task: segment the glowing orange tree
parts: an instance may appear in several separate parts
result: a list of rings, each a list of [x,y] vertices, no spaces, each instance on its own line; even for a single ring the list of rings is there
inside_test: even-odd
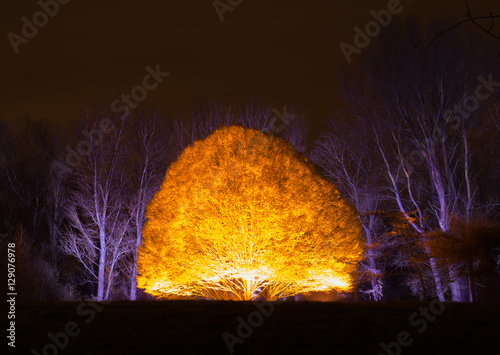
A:
[[[138,251],[138,286],[151,294],[161,296],[171,295],[202,296],[207,298],[249,300],[259,295],[271,300],[286,296],[314,291],[350,290],[352,282],[351,275],[362,257],[363,243],[356,210],[343,200],[333,184],[321,178],[312,165],[284,140],[266,135],[260,131],[233,126],[220,128],[208,137],[185,149],[177,160],[169,168],[161,188],[148,205],[142,243]]]

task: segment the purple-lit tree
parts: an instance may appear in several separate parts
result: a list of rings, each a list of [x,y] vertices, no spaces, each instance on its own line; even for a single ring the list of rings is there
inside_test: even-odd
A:
[[[370,285],[369,289],[361,291],[374,300],[380,300],[383,296],[383,280],[384,266],[376,247],[379,242],[380,228],[380,222],[378,217],[374,212],[378,210],[382,199],[380,182],[377,181],[379,173],[377,169],[379,157],[373,153],[373,149],[369,141],[368,131],[356,132],[351,128],[357,122],[327,119],[329,130],[318,138],[310,155],[313,162],[321,167],[323,175],[337,186],[344,196],[358,210],[366,246],[365,259],[357,266],[361,268],[361,276],[358,282],[368,281]]]
[[[223,105],[212,99],[208,99],[200,97],[195,97],[194,102],[190,109],[190,114],[186,117],[177,117],[173,120],[174,138],[173,143],[175,151],[175,156],[178,156],[187,146],[192,145],[194,141],[205,138],[218,128],[222,126],[228,126],[232,124],[234,119],[231,115],[231,108]]]
[[[424,42],[446,26],[442,24],[432,25],[425,30],[411,18],[406,24],[394,23],[382,33],[376,41],[360,55],[358,64],[342,78],[343,93],[352,111],[364,124],[363,129],[371,131],[374,139],[373,146],[379,153],[388,176],[393,206],[406,216],[408,222],[421,237],[424,247],[428,255],[437,294],[441,301],[445,300],[446,282],[450,281],[452,297],[454,301],[466,300],[466,294],[460,291],[467,288],[467,281],[454,274],[454,268],[450,267],[448,273],[442,274],[427,242],[427,233],[435,229],[445,232],[450,228],[450,217],[454,214],[469,216],[476,211],[480,212],[484,202],[477,192],[474,179],[476,166],[471,162],[472,138],[481,139],[472,135],[475,123],[484,118],[483,102],[476,98],[477,88],[483,81],[480,76],[487,78],[499,68],[495,52],[484,45],[484,38],[470,33],[455,32],[423,51],[416,49],[414,44]]]
[[[76,139],[73,151],[80,153],[67,177],[68,196],[63,212],[68,224],[65,232],[60,239],[60,245],[63,252],[76,258],[82,265],[86,278],[97,283],[97,300],[107,299],[113,284],[113,279],[117,271],[115,266],[136,248],[135,242],[130,234],[132,216],[126,202],[131,193],[126,188],[126,180],[122,173],[126,159],[124,124],[121,120],[115,125],[105,110],[100,109],[86,108],[76,127]],[[88,132],[94,132],[93,139],[89,139]]]
[[[177,117],[174,121],[174,136],[175,156],[179,155],[181,151],[197,140],[204,139],[218,128],[224,126],[236,125],[261,131],[267,134],[277,136],[286,140],[300,153],[305,153],[307,146],[307,140],[311,123],[304,115],[298,112],[292,107],[279,108],[268,105],[259,100],[251,98],[237,105],[232,106],[222,104],[213,99],[196,97],[188,117]]]
[[[136,268],[137,262],[137,248],[141,245],[143,224],[145,220],[145,210],[147,205],[161,185],[167,168],[172,158],[173,150],[169,122],[161,118],[158,112],[148,112],[143,110],[132,113],[128,118],[131,122],[129,129],[128,147],[130,156],[130,166],[128,166],[130,186],[130,195],[127,202],[131,205],[128,209],[132,216],[133,227],[131,232],[134,236],[134,249],[128,259],[124,259],[122,263],[124,269],[128,270],[130,279],[129,300],[135,300],[137,296]]]
[[[311,121],[305,117],[303,113],[296,111],[294,107],[285,106],[283,112],[275,108],[274,113],[281,122],[274,125],[276,131],[282,128],[281,132],[275,133],[290,143],[299,153],[306,154],[309,144],[308,139],[311,126]]]

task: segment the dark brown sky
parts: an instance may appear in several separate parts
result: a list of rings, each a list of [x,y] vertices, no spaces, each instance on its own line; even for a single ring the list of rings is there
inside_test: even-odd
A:
[[[88,102],[100,102],[114,98],[140,84],[146,72],[144,67],[159,64],[162,70],[170,72],[170,76],[156,89],[148,93],[146,102],[170,113],[185,112],[194,94],[213,96],[229,103],[250,96],[258,97],[279,108],[286,102],[292,103],[315,121],[329,114],[337,92],[335,74],[345,60],[339,48],[341,40],[352,44],[355,26],[363,27],[372,18],[369,11],[386,9],[388,1],[335,1],[303,0],[257,1],[245,0],[232,11],[224,14],[225,20],[221,22],[210,0],[196,1],[118,1],[74,0],[60,6],[59,13],[49,20],[28,43],[19,45],[19,54],[15,53],[7,37],[9,31],[21,35],[22,17],[32,18],[40,8],[36,1],[15,0],[4,3],[0,16],[0,31],[3,36],[0,47],[1,73],[0,118],[9,121],[17,120],[27,113],[36,119],[47,118],[51,121],[66,124],[73,119],[79,107]],[[442,13],[463,19],[465,10],[463,1],[402,0],[403,11],[399,17],[412,12],[423,18],[432,18]],[[500,2],[496,0],[470,0],[473,15],[500,13]]]

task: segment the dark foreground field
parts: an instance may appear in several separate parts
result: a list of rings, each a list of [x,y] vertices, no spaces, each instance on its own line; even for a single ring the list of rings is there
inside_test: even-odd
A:
[[[401,354],[498,354],[500,347],[500,304],[442,304],[434,302],[431,310],[425,311],[430,303],[406,302],[374,303],[337,302],[333,303],[295,302],[275,304],[274,309],[261,318],[255,304],[246,302],[154,301],[150,302],[115,302],[103,305],[75,302],[17,304],[16,314],[16,353],[29,354],[230,354],[223,337],[226,332],[239,339],[226,335],[229,341],[235,341],[233,354],[398,354],[401,348]],[[250,321],[256,327],[240,326],[240,335],[237,330],[242,318],[246,324],[251,313]],[[381,345],[382,341],[389,347],[384,351]],[[398,337],[405,346],[397,345]]]

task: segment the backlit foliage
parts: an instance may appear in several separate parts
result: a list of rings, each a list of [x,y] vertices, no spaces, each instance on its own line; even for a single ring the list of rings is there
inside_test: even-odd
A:
[[[178,159],[169,168],[161,188],[150,202],[146,212],[147,221],[143,231],[143,242],[138,252],[138,286],[153,295],[203,296],[207,298],[248,300],[259,296],[271,300],[286,296],[314,291],[350,290],[353,281],[351,275],[362,257],[363,241],[356,211],[343,200],[333,184],[323,179],[308,161],[298,153],[284,140],[264,134],[260,131],[233,126],[220,128],[208,137],[185,149]]]

